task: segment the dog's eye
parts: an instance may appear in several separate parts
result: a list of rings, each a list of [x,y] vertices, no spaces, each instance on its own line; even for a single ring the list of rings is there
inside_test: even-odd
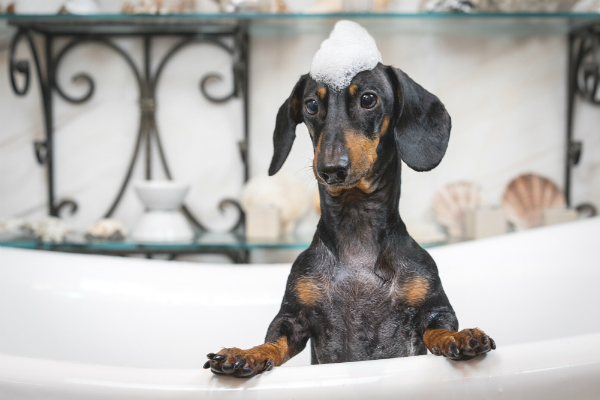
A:
[[[361,106],[364,108],[372,108],[376,105],[377,101],[377,96],[374,94],[368,93],[370,94],[366,94],[362,95],[361,100]]]
[[[306,105],[306,110],[308,113],[309,114],[313,115],[317,112],[318,108],[318,105],[316,101],[314,100],[310,100],[305,103]]]

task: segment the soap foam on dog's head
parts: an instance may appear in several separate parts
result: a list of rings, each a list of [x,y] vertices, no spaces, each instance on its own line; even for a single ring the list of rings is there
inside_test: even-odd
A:
[[[328,39],[323,42],[313,59],[310,72],[312,78],[327,85],[333,90],[341,90],[349,85],[353,77],[359,72],[373,69],[382,59],[381,55],[377,48],[375,41],[364,28],[355,22],[345,20],[337,22]]]

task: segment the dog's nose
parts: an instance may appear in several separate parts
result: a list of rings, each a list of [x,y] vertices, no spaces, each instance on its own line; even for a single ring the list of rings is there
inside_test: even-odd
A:
[[[341,159],[340,162],[332,164],[327,164],[319,169],[318,174],[322,180],[329,184],[334,184],[341,183],[345,181],[348,174],[348,163]]]

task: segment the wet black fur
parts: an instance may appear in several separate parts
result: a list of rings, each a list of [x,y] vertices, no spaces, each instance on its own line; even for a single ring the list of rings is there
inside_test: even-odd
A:
[[[310,247],[299,256],[293,265],[280,310],[268,329],[266,342],[275,341],[284,334],[293,353],[300,352],[311,338],[312,364],[378,359],[426,354],[427,350],[421,339],[426,329],[458,330],[458,321],[442,287],[435,262],[409,235],[398,211],[401,183],[401,160],[416,171],[427,171],[437,166],[445,153],[450,133],[450,118],[441,102],[398,69],[379,64],[375,69],[357,74],[351,82],[360,88],[354,97],[346,89],[338,92],[327,89],[326,97],[321,100],[315,92],[323,85],[316,82],[308,75],[301,76],[289,99],[279,109],[274,136],[275,151],[269,172],[272,176],[281,168],[293,144],[296,124],[304,122],[309,128],[315,148],[322,134],[321,149],[322,159],[330,162],[346,155],[343,136],[348,128],[371,135],[380,133],[385,115],[390,116],[390,123],[377,148],[377,158],[370,175],[375,189],[370,195],[355,188],[347,189],[337,196],[332,196],[324,183],[319,184],[322,215]],[[429,292],[420,304],[409,306],[401,299],[402,285],[417,277],[424,279],[429,283]],[[304,306],[298,299],[295,288],[299,278],[309,278],[316,283],[322,296],[314,306]],[[369,110],[360,107],[360,96],[365,92],[375,93],[379,100],[377,106]],[[317,100],[319,109],[315,116],[307,114],[304,105],[307,100]],[[360,177],[347,176],[348,186]]]

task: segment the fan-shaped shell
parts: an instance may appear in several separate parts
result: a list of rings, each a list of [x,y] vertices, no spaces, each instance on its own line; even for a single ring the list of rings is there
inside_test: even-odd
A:
[[[506,212],[509,220],[519,230],[542,226],[543,224],[543,210],[550,208],[564,208],[566,204],[564,193],[551,180],[536,174],[523,174],[512,180],[507,187],[503,196],[502,205]]]
[[[464,237],[466,230],[466,218],[468,211],[475,209],[481,204],[481,190],[479,186],[470,182],[457,182],[447,185],[437,192],[433,204],[433,210],[437,221],[447,229],[450,236],[457,238]]]

